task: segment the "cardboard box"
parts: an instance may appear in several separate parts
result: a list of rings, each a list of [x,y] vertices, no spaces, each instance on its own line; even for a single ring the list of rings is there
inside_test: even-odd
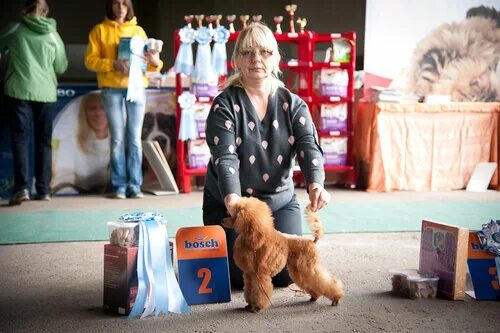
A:
[[[131,247],[127,248],[106,244],[104,247],[104,277],[103,300],[103,306],[104,310],[123,315],[128,315],[133,307],[137,293],[138,280],[137,279],[137,257],[138,247]]]
[[[475,231],[471,231],[469,234],[467,262],[472,284],[474,289],[473,293],[467,292],[470,296],[478,300],[495,300],[500,301],[500,284],[494,254],[481,248],[479,239]]]
[[[454,300],[463,300],[465,296],[465,287],[467,268],[467,249],[469,229],[463,228],[434,221],[422,220],[421,239],[419,269],[419,273],[433,275],[439,277],[438,288],[438,296]]]

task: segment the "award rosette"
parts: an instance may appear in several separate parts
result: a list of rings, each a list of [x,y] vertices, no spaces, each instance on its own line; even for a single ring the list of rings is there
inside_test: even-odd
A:
[[[178,102],[182,110],[181,115],[179,130],[179,134],[178,139],[184,141],[195,139],[198,137],[198,131],[195,119],[194,113],[195,109],[194,107],[196,100],[196,96],[188,91],[184,91],[178,98]]]
[[[210,45],[212,38],[209,28],[205,27],[199,27],[197,30],[196,40],[198,43],[195,65],[192,77],[192,85],[194,94],[198,97],[213,97],[217,92],[217,87],[218,77],[213,68],[212,65]]]
[[[130,40],[129,76],[128,81],[127,96],[126,98],[128,101],[135,102],[139,104],[145,104],[145,91],[143,79],[142,64],[143,63],[142,56],[144,52],[146,41],[138,36],[133,36]]]
[[[169,253],[169,243],[165,219],[160,214],[152,213],[144,213],[139,212],[131,214],[125,214],[121,219],[127,222],[138,222],[139,226],[139,238],[137,260],[137,267],[138,287],[137,294],[133,308],[128,317],[133,318],[140,315],[141,319],[153,314],[157,316],[161,314],[176,313],[185,313],[190,312],[190,308],[187,303],[177,281],[173,268],[172,260]]]
[[[226,44],[229,38],[229,30],[222,26],[218,26],[220,27],[215,28],[213,37],[214,41],[214,44],[212,52],[212,63],[214,70],[217,75],[227,75],[227,59]]]
[[[174,69],[176,73],[182,73],[186,75],[191,75],[193,70],[193,57],[192,44],[195,40],[197,33],[198,32],[189,25],[188,25],[179,30],[179,34],[181,43],[175,60]]]

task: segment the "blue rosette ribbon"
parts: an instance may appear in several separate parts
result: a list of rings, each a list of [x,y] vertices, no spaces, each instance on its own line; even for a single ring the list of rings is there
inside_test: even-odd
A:
[[[195,38],[198,43],[197,51],[196,56],[196,60],[192,77],[192,81],[196,83],[217,83],[218,78],[212,66],[210,44],[212,37],[209,28],[205,27],[199,27],[197,30],[196,38]]]
[[[213,37],[214,41],[214,45],[212,51],[212,65],[216,74],[219,75],[227,75],[227,59],[226,44],[229,38],[229,30],[222,26],[218,26],[220,27],[215,28]]]
[[[182,141],[186,141],[192,139],[196,139],[198,136],[198,132],[195,119],[194,118],[194,106],[196,102],[196,96],[188,91],[184,91],[178,98],[178,102],[182,110],[180,122],[178,139]]]
[[[127,95],[126,100],[140,104],[145,104],[145,89],[143,79],[143,75],[142,66],[144,62],[142,58],[146,42],[145,40],[138,36],[133,36],[130,41],[129,75],[128,80]]]
[[[179,30],[179,34],[181,43],[175,60],[174,69],[175,73],[182,73],[186,75],[191,75],[194,67],[193,62],[193,57],[192,44],[195,40],[197,34],[196,30],[190,26],[186,26]]]
[[[127,222],[138,222],[139,226],[139,242],[137,262],[138,288],[136,299],[128,318],[134,318],[138,316],[142,319],[153,314],[157,316],[161,314],[176,313],[185,313],[190,312],[190,308],[187,303],[178,284],[173,268],[173,264],[171,258],[166,223],[161,214],[151,213],[144,213],[139,212],[131,214],[126,214],[120,218]]]

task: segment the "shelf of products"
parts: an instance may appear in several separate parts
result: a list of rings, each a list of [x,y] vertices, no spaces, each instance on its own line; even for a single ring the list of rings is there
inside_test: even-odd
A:
[[[345,185],[354,188],[356,177],[353,158],[353,140],[352,111],[354,99],[354,79],[356,32],[320,34],[309,31],[299,33],[291,33],[275,34],[278,43],[294,43],[297,51],[296,59],[288,62],[283,61],[280,65],[280,69],[290,71],[294,79],[298,80],[295,89],[287,84],[292,91],[298,95],[307,103],[317,127],[320,142],[325,154],[325,172],[346,172]],[[177,158],[177,182],[181,191],[187,193],[191,191],[191,177],[205,175],[207,168],[201,167],[207,159],[207,155],[198,160],[195,153],[189,150],[203,145],[204,133],[200,132],[200,139],[193,142],[177,140],[176,150]],[[322,43],[330,43],[333,48],[333,57],[324,61],[315,61],[315,49]],[[181,84],[181,74],[176,74],[176,95],[179,96],[183,91]],[[174,34],[174,52],[176,57],[180,44],[180,39],[177,30]],[[177,102],[176,126],[178,134],[182,110]],[[211,103],[212,99],[208,97],[197,97],[197,103]],[[229,35],[229,42],[233,42],[237,39],[239,31]],[[232,70],[230,61],[227,69]],[[340,45],[337,50],[335,43]],[[232,50],[228,50],[229,56]]]

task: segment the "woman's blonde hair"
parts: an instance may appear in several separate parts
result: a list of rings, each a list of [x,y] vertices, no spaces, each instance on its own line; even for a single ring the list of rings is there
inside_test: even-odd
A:
[[[231,86],[243,86],[241,73],[237,67],[237,62],[241,57],[240,52],[246,50],[258,47],[259,48],[272,51],[273,55],[273,60],[270,79],[271,93],[272,94],[280,87],[284,86],[284,83],[278,78],[281,73],[279,68],[280,56],[277,42],[272,32],[265,24],[258,22],[251,24],[246,28],[241,31],[236,41],[231,60],[234,68],[234,73],[228,77],[224,85],[225,88]]]
[[[78,118],[77,140],[77,144],[81,151],[85,153],[89,153],[88,149],[87,142],[93,138],[92,135],[93,129],[89,126],[86,115],[88,104],[94,98],[100,101],[100,94],[97,92],[93,92],[84,96],[81,101],[79,109]]]

